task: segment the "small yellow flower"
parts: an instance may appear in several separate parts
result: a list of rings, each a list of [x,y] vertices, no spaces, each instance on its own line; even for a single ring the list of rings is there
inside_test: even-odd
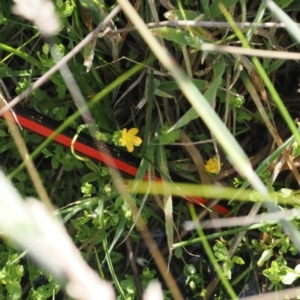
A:
[[[220,170],[222,164],[221,163],[219,164],[218,160],[215,156],[214,158],[210,158],[206,163],[205,168],[206,172],[213,174],[217,174],[221,171]]]
[[[134,146],[140,146],[142,142],[142,139],[135,135],[138,133],[138,129],[136,128],[131,128],[127,133],[127,129],[123,129],[121,138],[120,139],[120,144],[125,147],[126,145],[128,152],[132,152],[134,150]]]

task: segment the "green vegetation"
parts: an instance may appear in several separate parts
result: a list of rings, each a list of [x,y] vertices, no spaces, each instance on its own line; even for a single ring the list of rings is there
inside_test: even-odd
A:
[[[30,108],[61,122],[56,134],[69,126],[77,130],[72,143],[84,132],[121,150],[138,161],[136,177],[122,174],[75,151],[55,143],[52,136],[47,140],[27,130],[20,130],[21,138],[15,137],[13,129],[4,118],[0,120],[0,168],[23,198],[32,197],[42,200],[50,211],[59,217],[84,260],[101,278],[111,282],[119,299],[141,299],[143,292],[152,280],[160,279],[165,299],[235,299],[267,292],[283,292],[294,298],[286,289],[298,286],[300,275],[299,171],[300,135],[297,126],[300,73],[299,58],[300,30],[296,23],[300,15],[300,4],[296,1],[203,0],[199,1],[136,1],[133,9],[126,0],[119,1],[121,8],[118,13],[116,2],[89,0],[54,0],[55,10],[60,20],[57,36],[47,32],[56,28],[53,22],[48,28],[42,5],[40,15],[22,18],[15,14],[14,1],[0,2],[0,93],[5,99],[22,98],[20,106]],[[69,299],[66,278],[36,263],[19,248],[14,233],[3,229],[0,221],[0,299]],[[19,210],[13,206],[6,212],[1,195],[0,210],[13,220],[18,219]],[[31,167],[26,166],[25,150],[19,140],[24,141],[39,176],[35,177]],[[206,205],[193,205],[185,199],[185,195],[204,197],[208,200]],[[107,24],[79,49],[79,45],[104,19]],[[269,22],[284,22],[285,28],[257,26]],[[31,227],[21,219],[18,229],[20,235]],[[70,54],[67,64],[49,75],[48,71],[60,64]],[[229,208],[226,217],[220,212],[219,206]],[[33,86],[32,90],[25,98],[23,93]],[[152,181],[159,175],[161,182]]]

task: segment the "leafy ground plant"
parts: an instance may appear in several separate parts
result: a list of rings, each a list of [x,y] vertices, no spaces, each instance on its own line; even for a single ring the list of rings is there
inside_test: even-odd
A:
[[[161,2],[136,1],[134,7],[126,0],[117,3],[85,0],[59,0],[51,2],[45,1],[10,1],[0,4],[1,41],[0,46],[1,99],[41,113],[62,123],[55,134],[69,126],[74,128],[72,147],[67,148],[40,137],[26,130],[17,130],[4,120],[0,124],[0,138],[1,168],[18,192],[24,197],[33,196],[42,200],[50,212],[60,219],[81,256],[100,278],[111,282],[118,299],[142,299],[146,287],[154,280],[160,280],[164,299],[236,299],[268,292],[278,293],[273,297],[298,296],[290,287],[296,287],[299,276],[299,223],[297,216],[299,201],[299,137],[297,119],[299,56],[299,29],[296,25],[300,7],[297,1],[264,1],[260,3],[246,0]],[[46,265],[42,266],[22,252],[29,249],[2,226],[0,271],[0,299],[68,299],[73,296],[68,284],[69,276],[61,277]],[[73,146],[83,132],[124,152],[124,160],[133,158],[137,161],[135,178],[131,178],[76,152]],[[184,199],[186,195],[210,198],[205,206],[188,204]],[[18,208],[1,206],[1,211],[17,216]],[[76,295],[80,299],[86,299],[87,295]],[[34,167],[30,165],[28,157],[33,159]],[[159,175],[161,182],[152,182]],[[191,220],[190,227],[181,228]],[[21,225],[16,232],[23,230]]]

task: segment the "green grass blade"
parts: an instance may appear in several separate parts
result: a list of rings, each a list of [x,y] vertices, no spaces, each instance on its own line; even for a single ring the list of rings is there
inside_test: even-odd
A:
[[[43,68],[42,63],[34,58],[30,55],[26,53],[21,51],[18,49],[16,49],[5,44],[0,43],[0,49],[1,49],[10,53],[16,55],[20,57],[26,61],[33,65],[39,69],[41,69]]]
[[[190,205],[189,206],[189,207],[192,219],[195,222],[197,231],[200,238],[202,238],[202,243],[205,250],[214,268],[217,274],[224,286],[228,294],[231,298],[232,299],[237,299],[237,297],[232,287],[229,282],[226,278],[223,273],[223,271],[217,261],[210,246],[202,229],[198,221],[196,212],[194,206]]]
[[[258,73],[269,91],[272,98],[276,104],[284,119],[297,140],[298,144],[300,144],[300,134],[295,125],[288,111],[275,88],[260,62],[256,57],[252,57],[252,61],[257,70]],[[244,36],[241,30],[236,25],[234,20],[228,12],[223,8],[222,9],[224,15],[228,21],[231,25],[233,30],[241,42],[244,48],[251,48],[248,42]],[[300,31],[298,28],[299,36],[300,37]]]
[[[210,105],[215,100],[216,94],[218,89],[221,84],[223,75],[225,70],[225,63],[223,59],[221,58],[214,66],[214,78],[212,82],[207,90],[204,95]],[[191,121],[199,117],[199,115],[196,111],[194,107],[192,107],[169,129],[169,132],[180,128],[187,124]]]

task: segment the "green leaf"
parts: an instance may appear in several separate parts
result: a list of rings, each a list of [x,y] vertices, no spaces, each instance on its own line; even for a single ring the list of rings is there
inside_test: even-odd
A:
[[[279,59],[277,60],[276,60],[272,63],[269,65],[268,70],[268,74],[269,74],[278,69],[279,69],[279,67],[285,63],[285,60],[283,59]]]
[[[290,4],[294,2],[294,0],[274,0],[274,1],[279,7],[283,9],[289,6]]]
[[[222,14],[219,8],[219,4],[221,3],[226,7],[224,8],[228,9],[235,4],[238,0],[216,0],[214,1],[213,1],[211,6],[209,7],[210,17],[211,18],[215,18],[221,15]]]
[[[21,182],[25,182],[28,178],[28,174],[24,173],[26,172],[21,172],[16,176],[16,180],[17,179]]]
[[[57,169],[59,165],[59,160],[58,162],[57,156],[52,156],[51,163],[51,164],[53,168],[53,169]]]
[[[60,155],[58,154],[64,155],[65,149],[60,145],[55,145],[55,151],[54,149],[55,154],[57,154]]]
[[[214,79],[210,86],[207,90],[204,95],[206,99],[207,99],[209,103],[212,103],[215,99],[217,92],[218,89],[221,85],[222,79],[225,69],[225,63],[223,59],[221,57],[214,65]]]
[[[74,8],[73,1],[67,0],[66,0],[61,7],[59,11],[59,14],[61,18],[66,18],[71,16],[73,12]]]
[[[233,267],[234,263],[232,261],[228,260],[224,262],[223,266],[223,270],[224,274],[227,278],[227,279],[231,279],[232,272],[231,271]]]
[[[155,270],[150,270],[149,267],[145,267],[143,270],[142,274],[142,278],[145,279],[151,280],[151,279],[155,278],[156,272]]]
[[[165,91],[169,91],[180,90],[179,86],[178,86],[177,82],[173,81],[168,81],[164,82],[161,82],[158,87],[160,88],[158,89]],[[207,81],[198,79],[193,79],[192,81],[198,89],[202,90],[208,88],[210,84]]]
[[[273,249],[268,249],[264,250],[264,251],[261,256],[257,263],[257,264],[259,267],[263,266],[263,264],[271,258],[273,254]]]
[[[83,185],[86,183],[88,183],[96,181],[99,179],[99,175],[97,173],[93,172],[86,174],[82,176],[81,180],[80,180]]]
[[[118,225],[115,231],[114,239],[113,240],[110,244],[110,249],[109,247],[108,253],[110,253],[114,247],[115,245],[118,241],[124,231],[126,222],[127,221],[125,217],[122,215],[121,214],[121,218],[119,214],[118,213],[119,219]]]
[[[99,173],[101,177],[104,177],[110,175],[109,169],[106,167],[100,167],[99,169]]]
[[[233,262],[237,264],[241,265],[245,264],[244,260],[240,257],[236,256],[235,255],[232,259]]]
[[[205,18],[206,19],[210,20],[211,16],[210,18],[209,3],[211,1],[207,0],[202,0],[201,3],[203,9],[203,13]]]
[[[56,0],[56,5],[59,9],[60,8],[63,6],[63,0]]]
[[[103,6],[102,2],[95,0],[80,0],[80,4],[85,8],[89,10],[91,14],[93,20],[96,24],[100,23],[103,19],[103,17],[101,11],[101,5]]]
[[[14,142],[10,141],[12,142],[4,141],[6,142],[1,142],[0,145],[0,153],[2,153],[6,151],[15,147],[15,146]]]
[[[124,198],[121,196],[117,197],[117,198],[114,203],[114,207],[116,211],[120,206],[122,206],[124,202]]]
[[[133,281],[129,280],[124,280],[121,282],[121,286],[130,294],[134,294],[136,289],[135,290],[135,285]]]
[[[248,113],[240,109],[237,109],[237,116],[236,118],[238,123],[244,123],[246,121],[250,121],[252,118],[252,116],[248,114]]]
[[[6,22],[6,20],[3,15],[1,11],[0,14],[0,25],[7,23]]]
[[[177,258],[181,258],[183,253],[183,252],[182,248],[175,248],[174,253],[175,257]]]
[[[215,254],[215,258],[216,257],[218,261],[226,261],[228,258],[229,257],[225,255],[221,252],[216,252]]]
[[[92,161],[88,159],[89,160],[84,161],[85,165],[92,171],[97,174],[99,174],[99,169],[97,165]]]
[[[154,94],[160,97],[167,98],[174,98],[173,96],[159,89],[155,89],[154,92]]]
[[[65,48],[63,44],[55,44],[51,47],[50,52],[53,58],[55,58],[55,60],[59,60],[63,58],[65,52]]]
[[[49,45],[48,43],[45,43],[42,48],[43,55],[44,53],[47,57],[49,53],[49,48],[50,50]]]
[[[178,130],[174,130],[174,131],[165,134],[159,135],[158,139],[159,139],[160,144],[165,145],[173,143],[177,140],[179,139],[179,132]]]
[[[286,274],[282,279],[282,283],[288,285],[292,284],[294,281],[300,277],[300,275],[293,272],[290,272]]]
[[[294,269],[294,271],[298,274],[300,274],[300,264],[298,264]]]
[[[196,269],[194,265],[192,264],[186,264],[185,267],[189,275],[192,275],[196,273]]]
[[[151,32],[155,35],[159,36],[165,39],[176,43],[180,45],[189,46],[198,49],[200,49],[201,45],[205,42],[211,43],[212,42],[208,39],[204,38],[203,39],[197,36],[191,37],[190,33],[177,29],[165,27],[163,27],[159,28],[151,29]]]
[[[2,129],[0,129],[0,137],[4,137],[8,135],[6,131]]]
[[[98,11],[99,9],[100,2],[99,2],[96,0],[80,0],[80,4],[87,9],[91,10]]]
[[[292,145],[292,150],[293,148],[292,153],[293,157],[296,158],[300,155],[300,148],[299,146],[295,141]]]
[[[22,293],[21,289],[20,282],[16,281],[8,281],[6,284],[6,288],[9,294],[10,294],[10,298],[8,299],[16,300],[21,298]]]

